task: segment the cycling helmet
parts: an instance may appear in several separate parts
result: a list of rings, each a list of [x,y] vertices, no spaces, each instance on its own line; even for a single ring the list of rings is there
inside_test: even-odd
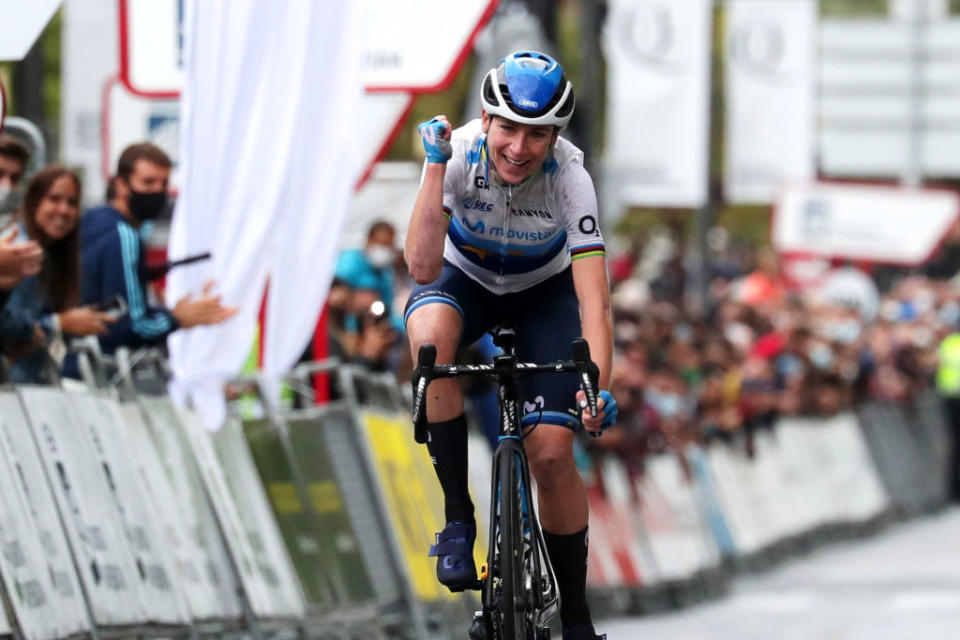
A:
[[[554,125],[562,128],[567,125],[573,113],[575,102],[572,84],[566,77],[563,69],[556,60],[545,54],[534,51],[518,51],[508,55],[486,74],[482,85],[481,98],[483,108],[487,114],[500,116],[511,121],[533,125]]]

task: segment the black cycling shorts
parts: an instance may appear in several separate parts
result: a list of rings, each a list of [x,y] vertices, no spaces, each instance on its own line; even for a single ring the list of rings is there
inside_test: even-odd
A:
[[[459,343],[461,347],[471,344],[496,325],[508,322],[516,326],[518,361],[540,363],[571,359],[571,341],[581,336],[579,304],[574,288],[571,268],[525,290],[501,295],[494,294],[445,260],[441,276],[432,283],[416,286],[409,297],[404,314],[404,323],[415,309],[428,304],[446,304],[455,308],[463,320],[463,329]],[[524,427],[539,423],[551,424],[576,430],[581,427],[575,396],[579,386],[576,374],[539,373],[521,378],[518,382]]]

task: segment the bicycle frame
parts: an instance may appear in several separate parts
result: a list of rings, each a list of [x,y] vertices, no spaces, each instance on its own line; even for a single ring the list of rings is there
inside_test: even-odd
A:
[[[433,379],[467,375],[488,377],[497,381],[500,412],[500,438],[493,457],[489,542],[487,564],[490,575],[482,575],[480,583],[484,627],[489,631],[500,627],[500,620],[493,620],[496,615],[513,615],[510,626],[516,627],[517,591],[526,599],[522,611],[533,614],[533,620],[524,619],[520,637],[527,637],[526,630],[532,631],[531,638],[549,637],[547,625],[560,609],[559,590],[535,509],[528,461],[524,447],[517,384],[518,376],[536,372],[577,372],[591,414],[597,416],[597,369],[590,360],[588,344],[581,338],[572,343],[573,360],[543,364],[521,363],[516,360],[514,329],[500,326],[494,332],[494,343],[505,352],[495,357],[492,365],[436,365],[436,349],[431,345],[422,345],[412,379],[414,392],[413,409],[416,442],[426,443],[426,389]],[[510,560],[506,563],[498,554],[506,531],[511,539]],[[511,501],[516,494],[520,496],[520,521],[513,523],[516,505],[503,498],[507,495]],[[512,574],[506,582],[503,575],[503,564],[510,564]],[[507,610],[502,601],[506,590],[513,601]],[[518,560],[523,584],[516,584]],[[516,543],[516,525],[520,526],[520,549]],[[504,468],[516,470],[502,478]],[[512,513],[502,513],[506,506]],[[524,566],[529,556],[530,567]]]

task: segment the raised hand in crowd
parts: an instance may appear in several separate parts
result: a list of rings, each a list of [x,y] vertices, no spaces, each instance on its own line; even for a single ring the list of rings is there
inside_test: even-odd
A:
[[[60,323],[61,331],[65,334],[81,336],[86,335],[103,335],[107,330],[107,325],[117,320],[111,313],[97,311],[94,307],[84,306],[72,308],[57,314]]]
[[[40,271],[43,259],[43,251],[40,245],[35,241],[15,243],[16,239],[19,234],[19,228],[14,227],[12,231],[0,240],[0,289],[10,289],[26,276],[33,275]]]
[[[178,301],[172,310],[172,314],[178,322],[181,328],[190,328],[196,326],[218,324],[227,320],[236,314],[239,309],[235,307],[229,307],[223,306],[220,295],[214,295],[213,290],[215,286],[215,282],[211,280],[205,284],[201,295],[195,298],[191,294],[187,294]]]

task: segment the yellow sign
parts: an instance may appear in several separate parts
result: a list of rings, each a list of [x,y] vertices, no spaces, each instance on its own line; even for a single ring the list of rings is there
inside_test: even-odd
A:
[[[405,416],[388,416],[371,412],[363,412],[363,421],[365,432],[375,460],[379,480],[388,504],[394,529],[397,533],[416,593],[421,600],[454,599],[454,595],[436,580],[435,559],[427,556],[430,545],[434,542],[434,533],[441,531],[444,525],[444,499],[426,447],[415,443],[410,418]],[[485,532],[480,529],[474,550],[477,567],[485,560],[486,548]]]

